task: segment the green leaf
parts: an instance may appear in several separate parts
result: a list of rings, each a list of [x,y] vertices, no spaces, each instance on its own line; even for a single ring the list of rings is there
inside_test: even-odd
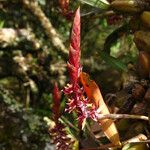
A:
[[[0,21],[0,29],[3,28],[4,24],[4,21]]]
[[[39,4],[44,6],[45,4],[46,6],[46,1],[44,0],[38,0]]]
[[[101,57],[107,64],[120,71],[127,71],[127,68],[125,64],[120,60],[109,55],[108,53],[100,51],[100,55]]]
[[[145,143],[138,144],[132,143],[128,144],[127,144],[123,146],[122,150],[147,150],[147,147]]]
[[[105,0],[78,0],[89,5],[95,7],[102,9],[108,9],[109,7],[109,3]]]

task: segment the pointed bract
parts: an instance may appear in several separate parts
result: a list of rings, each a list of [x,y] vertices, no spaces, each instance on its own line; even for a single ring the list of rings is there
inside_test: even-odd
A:
[[[80,60],[80,7],[79,7],[76,12],[75,15],[72,28],[71,38],[69,51],[69,55],[68,70],[70,75],[70,79],[71,83],[76,84],[77,82],[78,76],[79,76]]]
[[[60,115],[60,106],[61,94],[58,87],[57,83],[54,84],[53,95],[53,108],[52,109],[54,117],[54,121],[57,122]]]

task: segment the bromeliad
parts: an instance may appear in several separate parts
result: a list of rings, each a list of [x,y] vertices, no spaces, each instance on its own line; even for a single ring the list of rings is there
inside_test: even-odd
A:
[[[80,58],[80,8],[78,8],[75,14],[75,16],[72,29],[70,45],[69,52],[69,60],[67,64],[70,80],[70,81],[64,89],[63,91],[66,96],[68,97],[68,101],[69,101],[67,110],[70,114],[72,111],[76,111],[78,116],[78,122],[79,128],[83,128],[85,124],[87,118],[90,118],[100,123],[101,127],[105,134],[111,142],[115,145],[120,145],[119,135],[114,122],[110,119],[106,119],[100,120],[98,118],[99,112],[103,114],[109,114],[109,111],[103,99],[100,91],[95,81],[91,80],[90,79],[89,75],[81,71]],[[80,85],[80,81],[82,85],[81,87]],[[87,96],[84,95],[86,94]]]

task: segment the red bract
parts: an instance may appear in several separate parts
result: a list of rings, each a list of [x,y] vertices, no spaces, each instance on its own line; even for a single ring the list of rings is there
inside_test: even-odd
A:
[[[69,52],[69,56],[68,69],[70,76],[70,80],[72,84],[76,84],[78,79],[80,66],[80,8],[78,8],[75,14],[75,17],[74,18],[72,30],[71,37]]]
[[[57,122],[60,115],[60,106],[61,94],[58,88],[58,87],[57,83],[54,84],[53,95],[53,108],[52,109],[54,117],[54,121]]]
[[[71,37],[69,52],[68,70],[70,77],[70,83],[65,87],[63,91],[65,95],[69,96],[68,101],[68,108],[66,109],[69,113],[73,111],[74,110],[77,112],[78,118],[79,127],[81,127],[83,128],[86,118],[90,117],[91,118],[95,120],[96,120],[97,116],[97,114],[96,110],[91,107],[88,106],[89,102],[87,98],[84,95],[85,92],[84,89],[79,86],[79,76],[81,72],[80,59],[80,8],[78,8],[75,14],[72,30]]]
[[[79,7],[75,13],[75,15],[72,28],[71,38],[70,43],[69,54],[68,69],[70,79],[70,83],[65,87],[63,91],[65,95],[69,95],[69,99],[68,108],[66,109],[69,113],[73,111],[74,110],[77,112],[78,116],[78,118],[82,118],[83,121],[85,117],[85,114],[83,118],[82,115],[83,117],[83,111],[82,113],[83,108],[83,104],[81,107],[81,102],[83,99],[83,92],[78,83],[78,79],[81,68],[80,70],[80,9]],[[81,123],[79,126],[81,127],[82,125],[82,120]]]

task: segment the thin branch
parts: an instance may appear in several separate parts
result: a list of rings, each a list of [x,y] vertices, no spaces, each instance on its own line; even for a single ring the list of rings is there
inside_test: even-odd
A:
[[[43,27],[44,28],[47,35],[52,42],[53,45],[64,54],[68,54],[68,51],[63,43],[63,42],[60,37],[60,36],[57,32],[55,28],[53,26],[50,21],[46,16],[38,4],[38,2],[34,0],[30,1],[31,0],[22,0],[23,3],[25,7],[29,9],[37,18],[40,22]]]
[[[123,145],[128,144],[132,144],[130,143],[135,144],[148,143],[150,143],[150,140],[145,140],[141,141],[137,141],[133,142],[134,141],[128,142],[123,142]]]
[[[101,19],[102,18],[111,16],[117,14],[115,12],[111,10],[103,12],[100,11],[102,10],[96,10],[98,9],[85,13],[81,13],[81,17],[91,16],[90,15],[92,16],[90,19],[94,19],[97,18]],[[93,15],[94,15],[95,16],[93,16]]]
[[[103,115],[105,114],[99,114],[98,118],[100,119],[98,120],[105,119],[138,119],[142,120],[149,121],[149,118],[146,116],[135,115],[123,114],[109,114]]]
[[[61,116],[60,120],[61,120],[70,127],[77,131],[78,133],[79,131],[79,129],[72,124],[68,119],[63,116]]]

